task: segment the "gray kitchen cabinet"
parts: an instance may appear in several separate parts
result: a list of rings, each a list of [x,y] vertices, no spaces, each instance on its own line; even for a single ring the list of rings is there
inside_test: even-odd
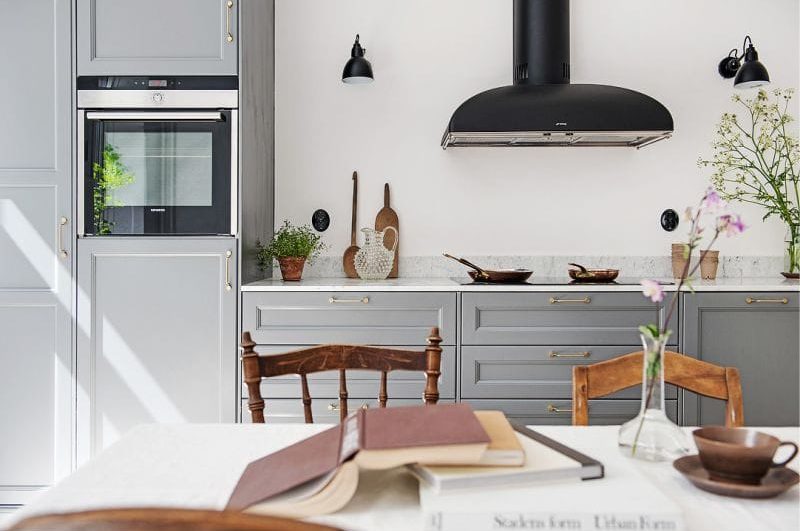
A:
[[[236,240],[232,238],[109,238],[82,238],[78,241],[77,366],[77,453],[79,462],[83,462],[137,424],[157,422],[234,422],[237,417],[238,358],[236,332]]]
[[[774,292],[744,293],[707,293],[685,294],[683,301],[683,353],[719,365],[736,367],[740,370],[744,407],[744,423],[749,426],[795,426],[800,424],[800,398],[798,379],[800,355],[800,295],[796,292]],[[715,399],[699,398],[692,393],[684,392],[684,417],[687,424],[697,425],[720,424],[724,422],[724,403]]]
[[[481,399],[462,399],[477,410],[502,410],[510,420],[521,424],[532,425],[570,425],[572,420],[571,400],[503,400]],[[589,419],[591,425],[615,425],[622,424],[633,418],[638,414],[640,407],[640,400],[620,400],[598,399],[589,401]],[[668,417],[677,422],[677,415],[678,409],[677,400],[665,400],[665,406]]]
[[[572,368],[577,365],[591,364],[610,359],[641,349],[637,347],[577,346],[568,348],[548,346],[463,346],[461,350],[461,398],[466,399],[480,398],[497,399],[534,399],[539,398],[572,399]],[[608,398],[640,399],[641,395],[641,385],[611,394]],[[665,391],[665,399],[677,399],[677,389],[669,384]]]
[[[77,0],[77,18],[76,27],[78,76],[96,75],[236,75],[238,71],[238,22],[239,0]]]
[[[73,465],[71,442],[75,390],[71,382],[72,364],[72,281],[73,257],[71,241],[73,226],[71,187],[72,166],[71,123],[71,3],[51,0],[0,3],[0,65],[2,76],[0,83],[0,261],[0,430],[0,507],[25,504],[40,491],[71,471]]]
[[[432,327],[439,326],[442,345],[456,345],[456,293],[388,292],[244,292],[243,297],[243,330],[251,332],[254,342],[265,345],[287,345],[337,343],[395,345],[424,345]]]
[[[663,309],[657,310],[654,304],[639,293],[595,292],[531,292],[527,293],[464,293],[462,297],[462,343],[466,345],[640,345],[638,326],[656,321],[662,317]],[[672,334],[671,341],[677,341],[678,334]]]

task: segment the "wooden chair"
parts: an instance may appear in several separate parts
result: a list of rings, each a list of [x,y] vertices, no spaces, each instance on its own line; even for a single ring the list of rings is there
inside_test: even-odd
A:
[[[232,511],[215,511],[161,508],[128,508],[122,509],[96,510],[80,512],[34,516],[21,521],[9,529],[9,531],[152,531],[158,530],[177,531],[337,531],[331,527],[282,518],[248,514]]]
[[[437,404],[439,397],[438,385],[441,363],[441,340],[438,327],[433,327],[427,340],[428,344],[424,351],[412,351],[368,346],[346,345],[322,345],[277,355],[258,355],[254,350],[255,345],[249,332],[244,332],[242,338],[244,379],[249,391],[248,405],[254,423],[264,423],[264,401],[261,394],[260,385],[262,378],[291,374],[300,375],[305,423],[313,423],[313,418],[307,376],[312,373],[335,370],[339,370],[339,403],[340,419],[344,420],[347,415],[347,401],[346,370],[367,369],[381,372],[378,400],[381,408],[385,407],[388,399],[387,388],[388,373],[396,370],[423,371],[427,379],[423,397],[425,404]]]
[[[727,401],[725,425],[731,427],[744,426],[743,405],[740,378],[738,369],[731,367],[722,367],[702,361],[671,351],[665,351],[665,381],[701,395]],[[574,366],[573,371],[573,425],[588,425],[588,400],[604,396],[642,383],[643,352],[639,351],[590,365]]]

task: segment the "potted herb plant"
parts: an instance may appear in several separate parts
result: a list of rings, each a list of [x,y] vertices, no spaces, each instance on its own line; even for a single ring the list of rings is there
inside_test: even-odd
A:
[[[273,266],[273,260],[277,260],[280,267],[282,277],[284,281],[299,281],[302,277],[304,266],[307,260],[310,264],[325,247],[320,235],[308,226],[294,226],[285,220],[283,225],[274,235],[271,241],[266,246],[257,241],[257,258],[260,269],[265,270]]]
[[[794,121],[788,110],[794,91],[790,89],[777,89],[768,94],[763,88],[752,98],[744,98],[735,94],[732,99],[743,111],[740,115],[736,113],[724,113],[717,127],[717,134],[713,145],[714,153],[711,160],[699,159],[699,166],[713,168],[712,183],[724,200],[737,201],[758,205],[766,211],[762,219],[778,216],[787,227],[784,277],[796,278],[800,277],[800,191],[798,184],[800,177],[800,149],[797,138],[792,133],[790,124]]]

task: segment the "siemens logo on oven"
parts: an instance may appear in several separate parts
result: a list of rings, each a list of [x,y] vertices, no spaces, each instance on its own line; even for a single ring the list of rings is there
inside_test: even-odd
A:
[[[150,212],[166,212],[166,209],[164,208],[149,208]]]

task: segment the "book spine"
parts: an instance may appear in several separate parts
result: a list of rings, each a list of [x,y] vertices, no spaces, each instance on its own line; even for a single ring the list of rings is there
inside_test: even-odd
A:
[[[633,531],[655,530],[670,531],[684,531],[685,527],[682,517],[678,514],[672,513],[655,514],[631,513],[577,513],[517,512],[493,512],[473,513],[437,512],[425,513],[424,531],[495,531],[499,529],[571,530],[592,531],[614,531],[618,530]]]

